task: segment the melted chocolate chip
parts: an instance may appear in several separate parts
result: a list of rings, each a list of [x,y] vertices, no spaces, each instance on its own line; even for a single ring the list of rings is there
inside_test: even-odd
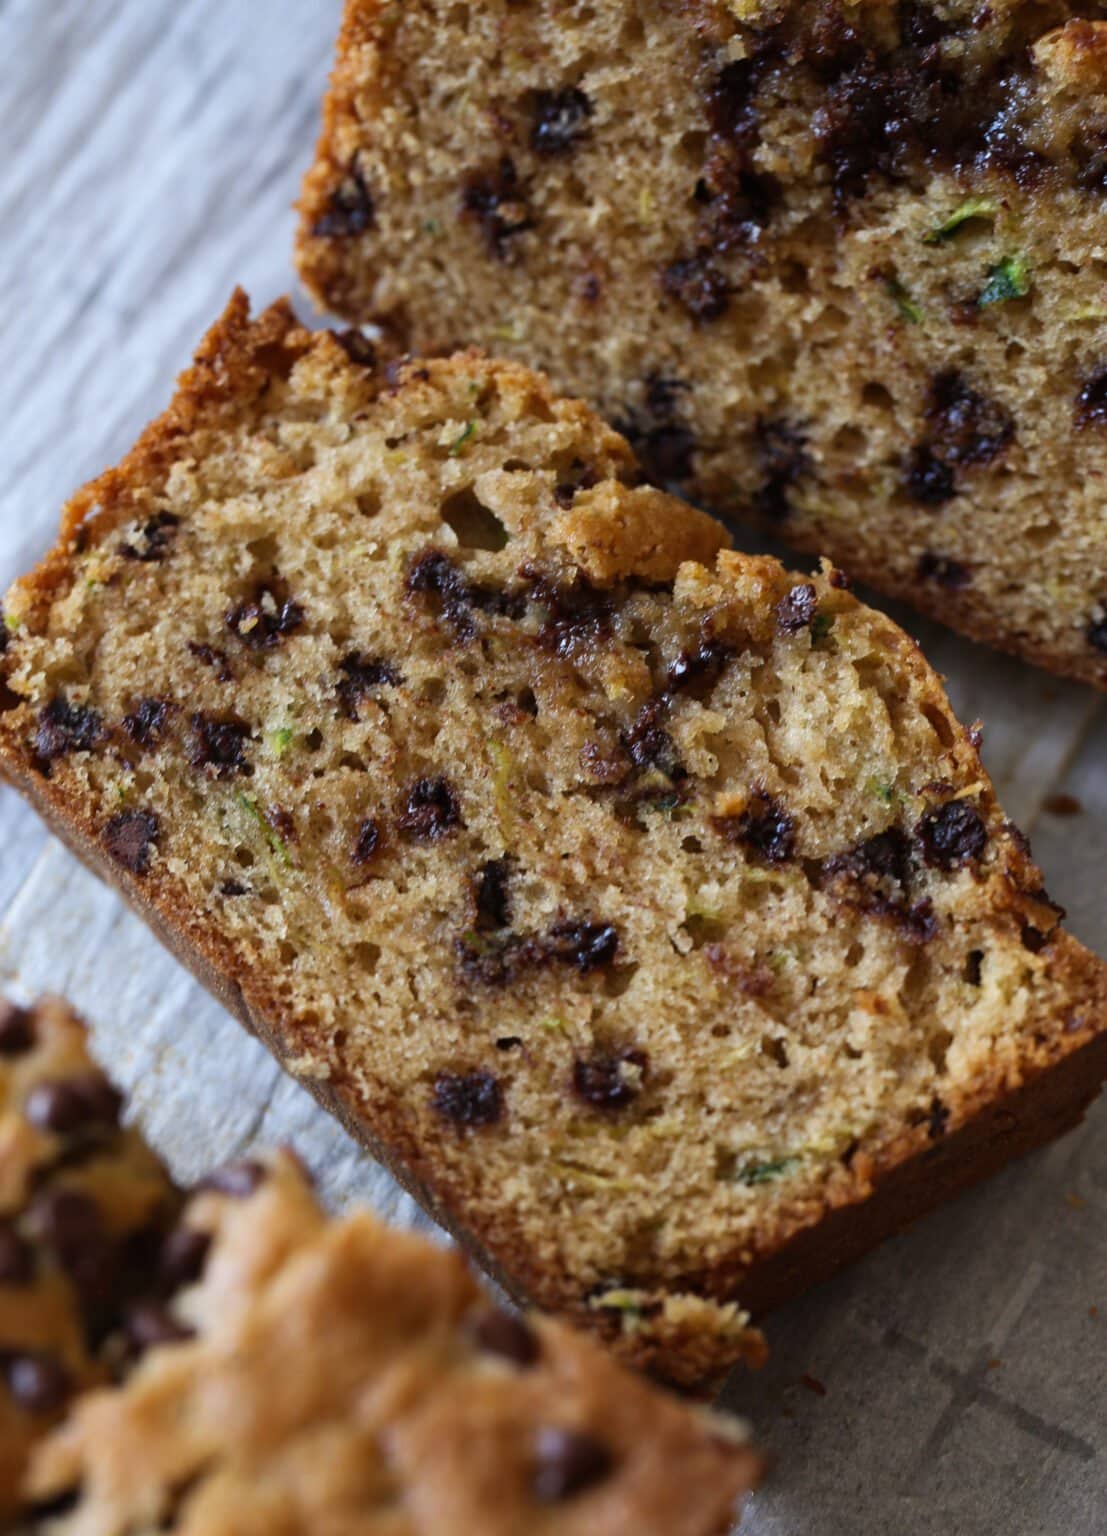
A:
[[[44,1353],[25,1352],[10,1355],[3,1361],[3,1373],[13,1400],[24,1412],[35,1415],[53,1415],[64,1406],[70,1395],[73,1384],[70,1375],[60,1361]]]
[[[119,547],[119,553],[128,559],[145,563],[158,563],[167,558],[180,523],[180,518],[170,512],[162,512],[146,522],[141,529],[136,543],[124,542]]]
[[[32,1283],[35,1273],[35,1266],[33,1250],[10,1221],[0,1221],[0,1286],[24,1287]]]
[[[349,719],[357,719],[360,701],[382,687],[403,687],[403,678],[397,668],[381,657],[371,656],[356,651],[348,653],[339,664],[343,675],[337,686],[337,693],[345,713]]]
[[[550,959],[571,963],[582,975],[610,964],[615,958],[619,944],[618,932],[613,925],[577,921],[554,924],[549,930],[545,942],[545,949]]]
[[[1102,369],[1087,379],[1077,397],[1075,407],[1075,417],[1076,425],[1080,430],[1107,425],[1107,369]]]
[[[714,826],[728,841],[744,846],[771,864],[782,864],[793,856],[795,840],[795,820],[774,797],[759,790],[753,793],[746,808],[736,816],[714,818]]]
[[[440,1073],[434,1081],[432,1105],[439,1115],[459,1126],[480,1127],[492,1124],[500,1119],[503,1107],[501,1086],[495,1076],[483,1069],[464,1074]]]
[[[495,167],[475,174],[468,179],[462,192],[462,213],[478,222],[489,251],[499,260],[506,261],[513,256],[512,243],[518,236],[534,227],[534,220],[513,160],[505,154]]]
[[[234,1199],[245,1199],[252,1195],[267,1178],[267,1169],[263,1163],[252,1159],[243,1159],[226,1165],[212,1172],[196,1186],[199,1191],[211,1191],[222,1194]]]
[[[987,829],[978,811],[964,800],[953,800],[926,813],[920,820],[916,828],[927,864],[948,871],[980,858],[987,844]]]
[[[666,718],[668,706],[664,699],[653,699],[642,706],[634,722],[620,737],[622,745],[634,766],[640,770],[653,770],[662,774],[674,784],[687,777],[687,772],[682,764],[675,744],[661,722]]]
[[[556,582],[542,573],[531,570],[527,573],[531,583],[530,594],[533,601],[546,611],[547,617],[538,634],[538,641],[545,648],[564,658],[571,658],[581,648],[587,648],[608,634],[614,606],[611,593],[594,587],[582,573],[573,584]]]
[[[576,1059],[573,1069],[573,1089],[578,1096],[592,1107],[603,1110],[615,1110],[625,1107],[638,1096],[648,1064],[647,1054],[637,1049],[626,1049],[612,1054],[598,1054],[586,1059]]]
[[[474,881],[475,924],[479,932],[490,932],[506,928],[510,925],[511,915],[509,884],[511,869],[511,860],[506,857],[485,862]]]
[[[535,93],[530,144],[535,153],[545,156],[557,156],[569,153],[587,132],[587,121],[592,113],[592,104],[587,95],[577,87],[569,87],[555,92],[539,91]]]
[[[201,1277],[212,1243],[211,1234],[194,1228],[182,1225],[169,1232],[164,1240],[159,1261],[159,1269],[162,1282],[172,1292],[196,1282]]]
[[[424,841],[437,841],[456,828],[463,825],[460,808],[454,791],[445,777],[419,779],[409,789],[397,820],[400,829],[416,839]]]
[[[164,698],[147,697],[139,701],[133,711],[122,719],[122,728],[138,746],[148,749],[158,745],[176,705]]]
[[[197,712],[191,718],[191,730],[188,759],[192,768],[204,768],[212,778],[223,779],[245,772],[249,766],[245,748],[251,737],[250,727],[236,717],[219,719]]]
[[[869,838],[846,853],[830,856],[823,864],[824,879],[844,875],[885,898],[898,899],[909,886],[912,878],[911,847],[909,839],[901,829],[893,826]]]
[[[558,1503],[578,1495],[606,1478],[612,1471],[614,1464],[612,1454],[604,1444],[593,1435],[569,1429],[548,1427],[539,1430],[535,1445],[535,1462],[532,1484],[534,1497],[540,1504]]]
[[[956,494],[958,476],[966,469],[989,464],[1004,452],[1014,436],[1014,422],[1004,406],[972,389],[960,373],[947,369],[932,380],[926,411],[927,438],[913,448],[908,460],[905,483],[910,494],[923,505],[940,505]]]
[[[160,824],[157,816],[152,812],[134,810],[120,813],[108,822],[103,833],[103,839],[108,852],[116,861],[135,874],[145,875],[149,869],[151,854],[160,837]]]
[[[235,678],[225,652],[203,643],[190,642],[187,647],[190,654],[214,671],[217,680],[221,682],[230,682]]]
[[[916,567],[919,580],[931,581],[945,590],[959,590],[972,584],[972,573],[964,564],[950,557],[938,555],[927,551],[920,556]]]
[[[101,718],[97,712],[89,708],[69,703],[65,698],[59,695],[40,711],[33,743],[33,749],[38,766],[48,772],[49,766],[54,760],[74,752],[92,752],[106,737]]]
[[[366,819],[360,826],[351,855],[352,862],[361,867],[370,862],[378,850],[381,840],[381,830],[379,825],[374,819]]]
[[[30,1050],[35,1042],[34,1013],[5,1000],[0,1000],[0,1058],[20,1056]]]
[[[537,1335],[523,1318],[499,1308],[494,1308],[480,1314],[473,1322],[471,1332],[475,1344],[485,1352],[507,1360],[521,1368],[528,1368],[536,1363],[540,1354],[540,1345]]]
[[[711,322],[722,316],[728,307],[730,290],[726,279],[703,251],[693,256],[676,260],[670,264],[660,273],[663,292],[678,301],[692,319],[699,323]]]
[[[274,591],[272,587],[264,585],[257,589],[253,597],[238,604],[226,613],[226,626],[248,647],[255,650],[273,649],[284,637],[295,632],[303,626],[304,612],[300,604]]]
[[[314,224],[312,234],[320,238],[347,238],[361,235],[373,227],[375,216],[374,201],[360,168],[355,162],[344,179],[332,193],[328,209]]]
[[[122,1096],[100,1072],[94,1071],[77,1076],[37,1083],[29,1091],[24,1101],[24,1114],[28,1122],[37,1129],[59,1136],[66,1136],[92,1129],[112,1128],[117,1125],[122,1105]]]
[[[683,650],[669,667],[667,674],[667,687],[670,692],[689,692],[695,697],[704,697],[711,691],[727,662],[734,653],[733,645],[706,635],[695,650]]]
[[[817,612],[818,598],[816,589],[811,583],[802,583],[794,586],[777,604],[775,610],[777,631],[782,634],[793,635],[809,627]]]
[[[752,497],[752,509],[759,517],[774,523],[783,521],[791,512],[790,491],[813,467],[806,446],[806,435],[797,425],[783,418],[759,418],[755,426],[753,440],[753,453],[763,477]]]
[[[343,349],[354,364],[369,370],[375,369],[377,362],[377,356],[374,346],[360,329],[346,329],[345,330],[332,332],[334,339]]]

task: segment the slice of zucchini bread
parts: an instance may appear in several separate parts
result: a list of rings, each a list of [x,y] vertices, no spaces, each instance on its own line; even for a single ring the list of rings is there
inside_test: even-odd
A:
[[[630,437],[652,476],[803,549],[829,555],[856,576],[975,637],[1057,670],[1107,686],[1107,261],[1101,236],[1107,185],[1107,5],[1090,0],[652,0],[582,6],[559,0],[492,0],[484,6],[349,0],[320,148],[303,193],[299,269],[317,301],[341,315],[384,323],[408,349],[426,352],[469,341],[548,369],[556,387],[585,397]]]
[[[629,1356],[696,1378],[760,1347],[737,1304],[760,1310],[802,1287],[959,1186],[1075,1121],[1107,1069],[1104,966],[1063,932],[1022,841],[1004,819],[976,750],[912,640],[852,597],[834,568],[810,580],[727,550],[720,524],[643,484],[628,445],[581,404],[556,398],[541,376],[476,354],[376,368],[358,337],[306,333],[283,304],[252,322],[241,294],[204,344],[172,405],[124,462],[73,499],[55,552],[8,594],[0,766],[72,845],[127,893],[169,944],[519,1296],[601,1330]]]
[[[172,1304],[178,1338],[151,1350],[123,1387],[87,1395],[35,1456],[28,1486],[37,1501],[64,1511],[49,1528],[59,1536],[120,1536],[169,1528],[181,1536],[293,1536],[326,1532],[370,1536],[723,1536],[761,1466],[739,1423],[678,1401],[619,1367],[596,1344],[549,1320],[530,1320],[493,1308],[456,1253],[434,1249],[425,1239],[386,1229],[362,1211],[327,1222],[294,1160],[286,1154],[222,1170],[190,1204],[178,1233],[205,1257],[199,1281]]]
[[[120,1126],[122,1099],[87,1053],[84,1027],[63,1002],[49,997],[26,1009],[0,999],[0,1528],[21,1509],[20,1492],[31,1449],[62,1416],[74,1395],[105,1381],[129,1364],[163,1316],[149,1294],[159,1255],[180,1202],[168,1176],[135,1130]]]

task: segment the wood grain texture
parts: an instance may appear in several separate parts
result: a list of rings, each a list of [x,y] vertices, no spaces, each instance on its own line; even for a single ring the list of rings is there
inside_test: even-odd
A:
[[[46,549],[66,494],[122,454],[168,396],[173,378],[237,281],[262,303],[293,286],[289,256],[297,181],[309,158],[341,4],[330,0],[0,0],[0,115],[5,153],[0,177],[5,356],[0,376],[0,426],[5,474],[0,497],[0,582],[4,583]],[[728,1393],[778,1454],[777,1471],[742,1527],[754,1536],[930,1536],[1101,1536],[1107,1509],[1107,1426],[1103,1385],[1107,1320],[1107,1104],[1099,1103],[1082,1129],[976,1191],[770,1321],[774,1359],[760,1376],[735,1378]],[[29,994],[48,987],[68,993],[96,1024],[95,1047],[133,1094],[138,1116],[184,1178],[255,1143],[294,1140],[317,1171],[329,1201],[368,1200],[394,1222],[424,1223],[406,1198],[158,946],[131,914],[51,840],[10,791],[0,791],[0,983]],[[1074,933],[1107,952],[1107,712],[1095,697],[923,625],[910,624],[949,681],[957,710],[986,723],[985,756],[1009,812],[1032,833],[1052,894],[1069,908]],[[1084,807],[1065,817],[1045,807],[1063,789]]]

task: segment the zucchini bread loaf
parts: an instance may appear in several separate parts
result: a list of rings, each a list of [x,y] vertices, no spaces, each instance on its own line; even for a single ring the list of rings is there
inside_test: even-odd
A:
[[[363,1212],[327,1222],[294,1159],[284,1155],[222,1169],[189,1204],[177,1238],[203,1257],[199,1280],[172,1303],[178,1338],[151,1350],[123,1387],[87,1395],[34,1458],[28,1487],[37,1502],[62,1511],[48,1529],[60,1536],[117,1536],[166,1529],[188,1536],[606,1536],[721,1536],[731,1528],[736,1501],[756,1479],[760,1465],[738,1422],[677,1401],[619,1367],[596,1344],[555,1323],[518,1317],[493,1308],[455,1252],[436,1251],[425,1239],[387,1229]]]
[[[375,368],[363,337],[304,332],[283,304],[252,321],[241,294],[203,345],[173,404],[124,462],[73,499],[55,552],[7,595],[0,766],[76,849],[124,890],[181,957],[520,1297],[602,1331],[626,1355],[689,1379],[761,1350],[742,1312],[779,1302],[961,1185],[1076,1121],[1107,1069],[1104,966],[1063,932],[1021,838],[1004,819],[976,750],[911,639],[850,595],[833,567],[809,580],[729,550],[720,524],[646,485],[625,440],[531,372],[475,354]]]
[[[1065,673],[1107,686],[1107,261],[1101,232],[1107,184],[1107,5],[1088,0],[644,0],[585,7],[560,0],[493,0],[482,6],[349,0],[318,156],[303,192],[299,269],[319,303],[351,319],[380,321],[411,351],[430,352],[468,341],[548,369],[557,387],[586,398],[629,436],[652,476],[804,550],[828,554],[856,576],[973,636]]]
[[[150,1293],[165,1277],[158,1261],[180,1203],[171,1181],[135,1131],[120,1126],[121,1098],[87,1053],[83,1027],[61,1000],[46,999],[29,1009],[0,1000],[0,1528],[20,1510],[20,1491],[32,1446],[60,1419],[74,1394],[97,1385],[125,1367],[152,1337],[165,1334],[164,1315]]]

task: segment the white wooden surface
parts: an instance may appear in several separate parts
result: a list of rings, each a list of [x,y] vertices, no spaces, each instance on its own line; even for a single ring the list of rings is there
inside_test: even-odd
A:
[[[237,281],[261,303],[290,288],[291,203],[311,149],[340,0],[0,0],[0,247],[4,284],[0,409],[0,581],[5,582],[46,547],[65,494],[121,454],[168,395],[173,377]],[[727,1392],[778,1455],[775,1473],[742,1527],[757,1536],[978,1536],[1102,1536],[1107,1524],[1107,1103],[1102,1101],[1083,1129],[931,1219],[770,1322],[773,1361],[761,1375],[736,1378]],[[133,1094],[138,1116],[184,1178],[254,1143],[292,1138],[309,1157],[333,1203],[367,1199],[397,1222],[421,1220],[408,1201],[161,950],[139,923],[53,842],[10,792],[0,790],[0,985],[29,994],[48,987],[68,993],[96,1024],[96,1047]],[[986,757],[1010,812],[1032,835],[1050,887],[1081,938],[1107,952],[1107,713],[1095,697],[917,625],[961,712],[986,721]],[[1063,788],[1084,805],[1075,817],[1051,816],[1042,802]]]

